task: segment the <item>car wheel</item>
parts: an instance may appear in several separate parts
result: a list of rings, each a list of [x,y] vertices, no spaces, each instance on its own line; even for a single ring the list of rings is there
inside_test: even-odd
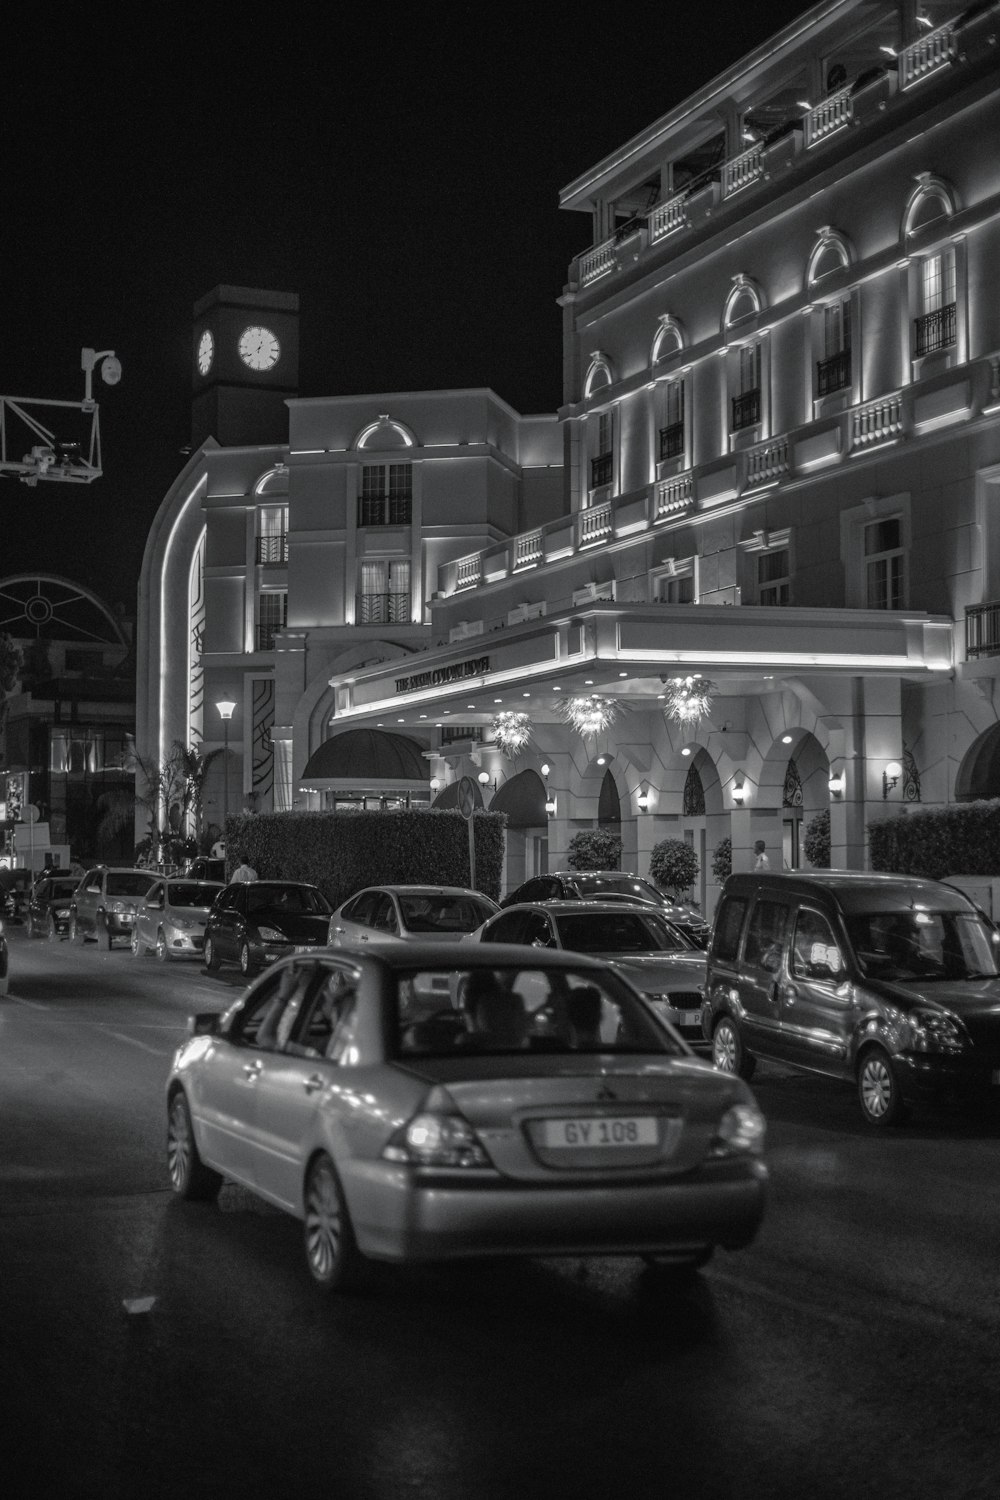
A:
[[[46,932],[46,937],[49,942],[56,942],[58,935],[54,915],[50,913],[47,923]]]
[[[748,1080],[753,1074],[757,1061],[745,1051],[736,1021],[728,1016],[723,1016],[716,1025],[713,1033],[712,1052],[713,1064],[718,1070],[736,1075]]]
[[[861,1053],[857,1070],[858,1096],[863,1116],[870,1125],[885,1127],[901,1123],[906,1113],[906,1108],[890,1055],[880,1046],[871,1046]]]
[[[213,973],[218,972],[220,965],[220,961],[215,944],[212,938],[208,936],[205,941],[204,950],[204,964],[206,969]]]
[[[86,941],[86,937],[75,913],[71,915],[70,924],[70,939],[71,943],[83,946]]]
[[[26,919],[26,934],[29,939],[33,939],[36,935],[32,913],[29,912]]]
[[[112,950],[114,945],[112,933],[109,928],[105,917],[99,916],[96,924],[97,938],[99,943],[103,940],[108,950]]]
[[[253,974],[255,967],[248,942],[244,940],[241,945],[239,955],[239,965],[241,973],[245,977],[249,977]]]
[[[320,1156],[313,1163],[308,1174],[305,1190],[304,1240],[307,1262],[313,1278],[324,1291],[345,1290],[358,1281],[362,1258],[357,1248],[349,1215],[336,1171],[328,1156]]]
[[[210,1200],[217,1195],[222,1183],[222,1176],[203,1164],[197,1150],[189,1108],[183,1091],[178,1088],[171,1098],[168,1111],[167,1148],[167,1166],[173,1191],[180,1197],[190,1200]]]
[[[144,946],[140,941],[137,927],[133,925],[133,928],[130,939],[130,950],[134,958],[139,958],[144,956]]]
[[[155,953],[157,960],[161,963],[167,963],[169,954],[164,933],[161,928],[157,933],[155,948]]]

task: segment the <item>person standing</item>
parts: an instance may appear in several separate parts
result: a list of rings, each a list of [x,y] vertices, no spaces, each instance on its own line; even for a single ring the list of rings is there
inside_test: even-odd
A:
[[[258,877],[257,873],[253,867],[247,862],[245,856],[241,852],[239,857],[240,861],[233,873],[231,877],[231,882],[249,882],[256,881]]]
[[[765,872],[771,870],[770,862],[766,850],[765,840],[759,839],[754,843],[754,852],[755,856],[754,869],[755,872]]]

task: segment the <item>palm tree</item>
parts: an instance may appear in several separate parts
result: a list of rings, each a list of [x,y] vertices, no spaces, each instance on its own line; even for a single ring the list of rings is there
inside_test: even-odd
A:
[[[204,819],[203,796],[205,782],[212,763],[224,751],[217,749],[203,754],[199,748],[186,746],[177,739],[165,761],[158,763],[145,761],[133,747],[126,766],[135,776],[134,785],[111,788],[98,799],[98,807],[102,815],[96,834],[99,843],[113,838],[134,824],[137,812],[146,812],[147,834],[140,844],[159,864],[168,854],[175,863],[187,852],[184,845],[202,840]]]

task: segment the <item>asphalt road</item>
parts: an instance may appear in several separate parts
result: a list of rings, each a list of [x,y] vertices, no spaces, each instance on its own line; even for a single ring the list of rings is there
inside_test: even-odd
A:
[[[241,988],[234,970],[212,979],[196,967],[35,941],[12,931],[12,994],[0,1003],[0,1486],[5,1497],[193,1497],[324,1495],[343,1500],[655,1497],[659,1500],[759,1500],[763,1497],[996,1500],[1000,1493],[997,1396],[1000,1125],[958,1112],[926,1115],[884,1137],[863,1126],[849,1088],[762,1069],[753,1084],[768,1119],[772,1193],[764,1228],[753,1248],[718,1258],[688,1285],[672,1286],[631,1259],[501,1263],[446,1268],[378,1269],[366,1294],[324,1302],[305,1271],[298,1224],[228,1185],[214,1207],[173,1202],[163,1166],[163,1086],[170,1055],[190,1010],[221,1010]]]

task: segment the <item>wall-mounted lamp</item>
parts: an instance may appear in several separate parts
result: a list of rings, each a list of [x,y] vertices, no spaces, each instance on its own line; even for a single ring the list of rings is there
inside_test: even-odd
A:
[[[545,804],[545,811],[548,816],[555,816],[557,808],[557,803],[555,793],[548,795]]]
[[[831,773],[828,783],[830,794],[837,797],[842,796],[845,790],[846,780],[846,772],[842,769]]]
[[[650,793],[646,790],[640,790],[637,796],[637,806],[640,812],[647,812],[650,804]]]
[[[439,777],[432,777],[430,781],[430,788],[433,792],[437,792],[440,788],[441,784]]]
[[[550,774],[551,768],[548,763],[543,763],[540,768],[541,775],[546,778]]]
[[[481,786],[486,786],[490,780],[490,775],[485,771],[479,772],[478,779]]]
[[[733,785],[731,794],[734,802],[738,805],[742,806],[745,802],[749,794],[749,787],[745,779]]]
[[[887,798],[890,791],[895,788],[902,774],[902,767],[900,763],[895,761],[890,761],[886,766],[882,774],[883,794],[883,799]]]

